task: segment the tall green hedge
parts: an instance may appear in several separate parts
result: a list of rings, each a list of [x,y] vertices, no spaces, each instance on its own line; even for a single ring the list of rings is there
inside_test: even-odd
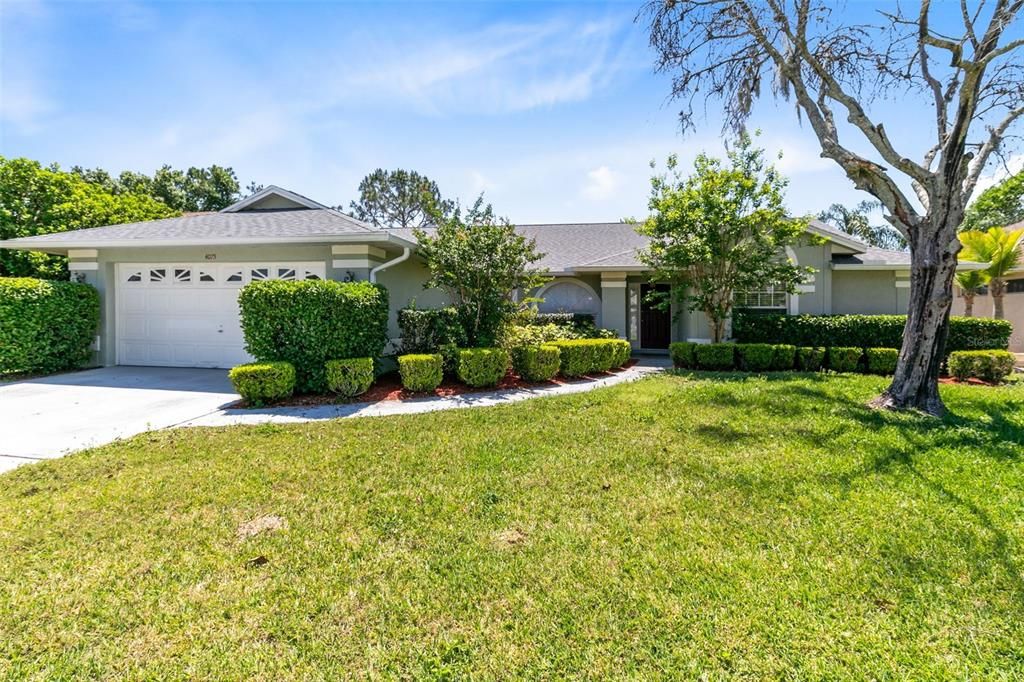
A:
[[[398,311],[397,319],[402,338],[402,354],[426,354],[435,353],[444,346],[464,347],[467,342],[466,334],[459,319],[458,310],[452,306],[443,308],[431,309],[404,308]]]
[[[300,281],[255,281],[244,287],[239,296],[242,325],[247,351],[260,361],[286,361],[294,365],[297,377],[296,389],[301,392],[326,392],[325,363],[329,360],[380,356],[387,342],[388,298],[386,288],[367,282]]]
[[[903,332],[906,321],[906,315],[798,315],[754,314],[735,311],[732,328],[735,341],[742,343],[782,343],[805,347],[819,347],[840,346],[867,348],[901,348]],[[1007,349],[1013,326],[1007,321],[984,318],[952,317],[946,352],[973,349]]]
[[[0,278],[0,372],[52,372],[80,367],[91,360],[91,345],[97,332],[100,312],[100,303],[97,291],[90,285],[68,282],[43,280],[31,278]]]

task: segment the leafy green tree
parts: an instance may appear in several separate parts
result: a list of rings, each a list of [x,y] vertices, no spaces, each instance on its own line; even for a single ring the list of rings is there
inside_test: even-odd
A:
[[[727,163],[704,154],[696,158],[693,175],[683,177],[674,154],[667,161],[668,173],[654,176],[649,204],[651,215],[637,230],[652,239],[642,258],[652,269],[651,281],[670,283],[676,292],[686,292],[687,308],[704,312],[710,324],[714,342],[722,342],[736,291],[757,289],[767,284],[784,287],[790,294],[810,270],[796,266],[783,256],[786,246],[795,245],[805,232],[807,222],[791,219],[782,204],[787,181],[765,160],[763,151],[753,147],[749,136],[742,135],[736,147],[729,151]]]
[[[133,193],[113,194],[99,184],[87,181],[77,173],[61,171],[58,166],[43,167],[39,162],[23,158],[11,159],[0,157],[0,239],[27,237],[83,228],[169,217],[178,214],[173,209],[149,197]],[[0,276],[26,276],[52,278],[67,277],[66,259],[48,254],[0,249]]]
[[[980,230],[992,227],[1006,227],[1024,221],[1024,171],[1021,171],[982,192],[966,210],[961,230]]]
[[[350,206],[353,216],[381,228],[422,228],[438,225],[451,216],[455,207],[452,201],[443,199],[435,182],[417,172],[400,169],[389,171],[378,168],[363,178],[359,186],[360,200],[351,202]]]
[[[172,209],[183,212],[214,211],[220,210],[234,203],[241,197],[239,182],[233,168],[212,165],[207,168],[190,167],[186,171],[175,169],[165,164],[151,177],[141,173],[125,171],[115,178],[102,168],[86,169],[78,166],[72,167],[71,171],[90,183],[97,184],[111,194],[120,195],[128,193],[149,196],[159,200]]]
[[[881,203],[877,201],[866,200],[860,202],[854,208],[849,208],[841,204],[835,203],[819,214],[818,219],[835,227],[850,235],[879,248],[895,250],[903,250],[907,248],[906,239],[896,230],[892,227],[887,225],[872,225],[869,217],[871,213],[882,208]]]
[[[549,280],[543,272],[532,266],[544,256],[537,252],[535,241],[519,235],[507,219],[495,217],[492,206],[483,204],[482,195],[464,215],[460,207],[455,206],[448,217],[435,213],[433,219],[439,227],[429,233],[416,227],[415,234],[431,274],[424,288],[441,288],[448,294],[458,313],[470,346],[494,346],[502,324],[519,308],[514,297],[515,291],[530,292]]]
[[[1024,246],[1024,229],[1008,230],[1001,227],[991,227],[987,231],[973,230],[960,233],[959,238],[963,246],[959,254],[959,260],[989,264],[983,272],[993,299],[993,318],[1004,319],[1004,297],[1006,290],[1006,276],[1012,268],[1020,263]]]

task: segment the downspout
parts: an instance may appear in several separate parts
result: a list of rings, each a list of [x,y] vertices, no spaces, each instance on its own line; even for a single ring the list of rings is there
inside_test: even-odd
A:
[[[372,283],[376,283],[376,274],[392,266],[400,263],[408,259],[411,254],[411,249],[405,246],[401,255],[390,261],[385,262],[371,269],[369,273],[369,281]]]

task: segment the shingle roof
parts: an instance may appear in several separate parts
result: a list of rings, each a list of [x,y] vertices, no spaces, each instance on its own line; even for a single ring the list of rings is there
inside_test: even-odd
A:
[[[580,267],[599,266],[611,269],[618,267],[634,267],[640,264],[636,257],[636,250],[645,248],[649,239],[636,233],[634,226],[627,223],[570,223],[566,224],[537,224],[515,225],[516,231],[525,237],[535,239],[537,251],[545,255],[536,265],[553,273],[568,272]],[[411,230],[399,229],[391,232],[410,241],[416,241]],[[429,235],[433,230],[427,229]]]
[[[196,214],[156,220],[93,228],[37,236],[22,239],[33,243],[88,244],[111,242],[133,242],[165,241],[170,244],[181,241],[222,239],[227,241],[243,239],[304,237],[330,236],[375,231],[363,223],[331,209],[295,209],[291,210],[268,210],[228,213],[221,212]],[[10,240],[14,245],[23,240]]]
[[[905,265],[909,266],[911,262],[911,254],[907,251],[902,251],[883,249],[865,244],[865,251],[859,254],[845,255],[833,255],[832,262],[837,265],[863,265],[872,266]]]

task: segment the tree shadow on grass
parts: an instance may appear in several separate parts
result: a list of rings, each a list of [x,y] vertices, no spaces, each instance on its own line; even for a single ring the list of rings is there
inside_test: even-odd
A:
[[[885,429],[895,429],[899,435],[898,443],[877,442],[869,445],[874,454],[852,470],[822,474],[814,477],[818,483],[850,490],[857,480],[871,476],[894,476],[903,470],[939,498],[954,507],[992,538],[992,546],[969,553],[981,572],[988,557],[994,558],[1006,571],[1018,604],[1024,604],[1024,574],[1013,556],[1013,538],[995,520],[985,507],[957,492],[946,484],[922,470],[919,461],[932,450],[956,451],[966,449],[993,460],[1024,461],[1024,399],[988,400],[979,406],[972,395],[967,401],[985,420],[952,411],[940,419],[920,414],[891,412],[875,409],[839,390],[829,390],[829,384],[836,379],[827,375],[781,373],[758,376],[755,380],[785,385],[773,387],[774,407],[783,406],[791,418],[825,413],[855,424],[866,432],[877,433]],[[689,373],[693,378],[726,384],[754,380],[752,376],[733,373]],[[750,397],[733,393],[721,395],[721,403],[744,409],[764,409],[764,403]],[[820,428],[809,426],[790,430],[789,434],[820,448],[824,438]],[[794,481],[774,479],[762,482],[755,487],[780,493],[792,490]]]

